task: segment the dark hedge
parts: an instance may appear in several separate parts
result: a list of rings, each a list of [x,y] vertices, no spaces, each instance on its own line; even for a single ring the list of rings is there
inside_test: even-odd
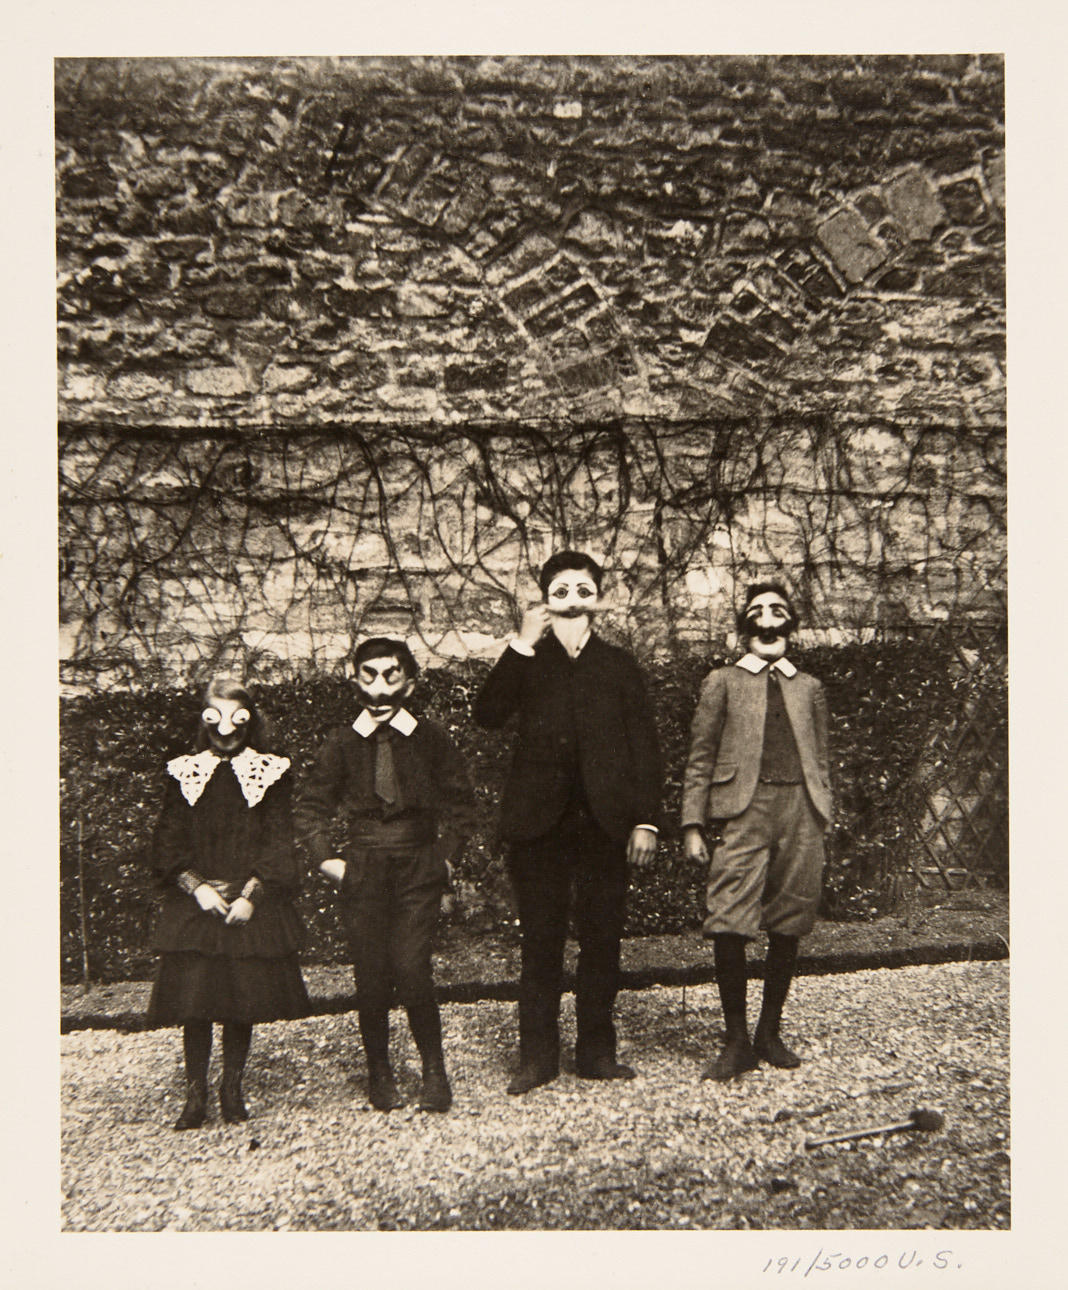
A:
[[[825,683],[831,711],[837,816],[829,842],[822,914],[833,919],[863,918],[886,912],[907,888],[927,769],[956,758],[955,775],[967,774],[968,749],[945,737],[978,702],[988,714],[988,738],[1003,771],[984,792],[998,825],[983,854],[969,857],[983,881],[1007,882],[1004,797],[1007,699],[1002,668],[961,668],[950,636],[934,632],[923,637],[808,650],[791,656]],[[61,947],[63,980],[82,978],[84,949],[93,980],[136,978],[149,974],[153,963],[146,950],[156,896],[144,865],[167,759],[189,749],[200,706],[196,694],[154,690],[67,699],[61,703]],[[479,827],[458,869],[457,920],[473,933],[514,929],[514,915],[499,843],[494,836],[495,803],[509,762],[511,735],[480,731],[469,718],[471,700],[487,668],[474,662],[424,670],[412,707],[442,720],[466,755],[478,798]],[[646,667],[667,769],[665,812],[668,824],[655,865],[634,875],[627,928],[630,935],[676,932],[697,927],[702,917],[703,871],[683,857],[675,823],[689,727],[701,678],[726,658],[690,655]],[[323,676],[257,688],[258,697],[299,777],[326,730],[355,716],[352,685],[340,678]],[[306,962],[344,962],[345,950],[331,893],[318,875],[309,875],[300,902],[308,930]],[[84,913],[88,945],[83,947],[81,874],[84,878]]]

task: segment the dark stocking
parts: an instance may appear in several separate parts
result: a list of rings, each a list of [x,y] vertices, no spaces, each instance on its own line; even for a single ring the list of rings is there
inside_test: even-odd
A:
[[[407,1008],[408,1019],[413,1037],[422,1059],[424,1070],[431,1065],[443,1066],[442,1033],[439,1008],[435,1002],[412,1005]]]
[[[422,1086],[419,1105],[421,1110],[434,1111],[447,1111],[451,1105],[452,1095],[445,1069],[442,1045],[442,1033],[439,1008],[435,1002],[407,1006],[407,1013],[412,1034],[422,1059]]]
[[[358,1011],[359,1025],[368,1067],[368,1096],[374,1108],[387,1111],[405,1105],[394,1079],[389,1060],[389,1010],[385,1008],[365,1008]]]
[[[714,937],[714,950],[717,984],[724,1016],[725,1042],[720,1055],[705,1071],[703,1077],[718,1080],[727,1080],[754,1068],[759,1063],[748,1036],[746,1013],[747,974],[746,951],[746,938],[736,934],[721,933]]]
[[[183,1025],[183,1045],[187,1091],[186,1103],[173,1128],[181,1130],[201,1127],[206,1117],[207,1101],[207,1074],[212,1044],[212,1025],[210,1021],[190,1020]]]
[[[754,1049],[762,1059],[777,1067],[792,1068],[800,1065],[800,1058],[781,1041],[779,1033],[783,1008],[793,978],[798,948],[798,938],[770,932],[765,972],[762,1007],[753,1042]]]
[[[223,1054],[223,1072],[219,1090],[220,1104],[223,1118],[228,1124],[248,1120],[248,1112],[243,1100],[242,1087],[242,1076],[251,1043],[252,1028],[251,1024],[235,1022],[225,1022],[222,1028]]]

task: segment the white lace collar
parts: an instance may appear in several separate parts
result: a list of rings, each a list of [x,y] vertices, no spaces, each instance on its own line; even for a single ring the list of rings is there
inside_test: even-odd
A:
[[[229,760],[248,806],[253,807],[262,799],[266,792],[290,767],[290,759],[271,754],[262,754],[250,748],[245,748]],[[191,806],[196,804],[220,763],[225,760],[209,748],[197,753],[179,756],[167,763],[167,770],[178,782],[184,797]]]

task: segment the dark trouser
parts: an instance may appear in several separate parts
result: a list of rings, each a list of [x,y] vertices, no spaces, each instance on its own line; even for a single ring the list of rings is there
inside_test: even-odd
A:
[[[522,937],[521,972],[519,991],[520,1060],[553,1066],[559,1062],[559,1009],[562,991],[564,949],[572,884],[574,888],[574,917],[579,949],[576,989],[576,1063],[615,1058],[615,1031],[611,1015],[619,981],[620,943],[624,919],[627,884],[625,844],[609,837],[584,810],[570,809],[549,832],[532,841],[512,844],[508,865],[517,900]]]
[[[395,989],[398,1002],[408,1007],[434,1003],[432,948],[446,876],[444,863],[433,855],[430,846],[409,849],[362,851],[348,860],[341,892],[341,912],[350,946],[357,989],[358,1010],[389,1009]]]

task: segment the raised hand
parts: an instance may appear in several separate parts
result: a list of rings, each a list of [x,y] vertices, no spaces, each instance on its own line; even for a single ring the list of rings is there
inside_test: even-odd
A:
[[[518,641],[532,648],[548,628],[551,620],[548,607],[541,601],[530,604],[524,614],[518,635]]]

